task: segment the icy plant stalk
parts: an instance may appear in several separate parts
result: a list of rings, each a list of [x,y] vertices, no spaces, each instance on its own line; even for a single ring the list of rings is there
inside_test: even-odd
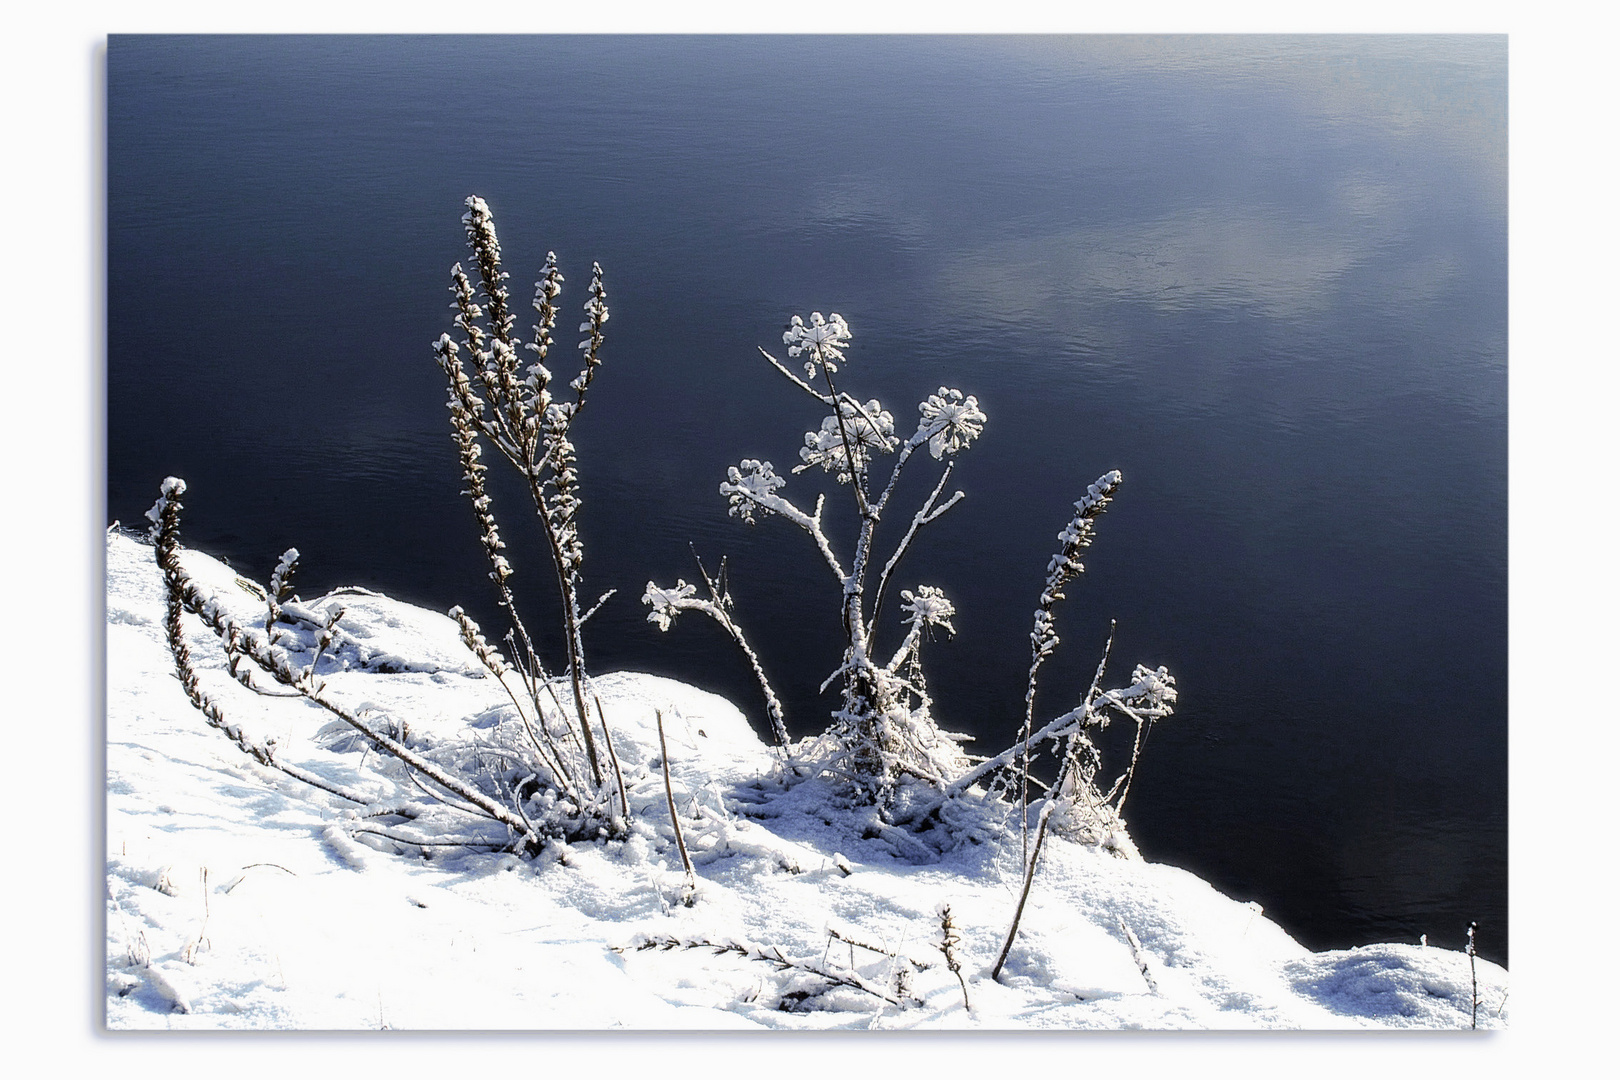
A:
[[[1097,519],[1105,512],[1122,480],[1121,472],[1114,470],[1100,477],[1089,486],[1085,497],[1075,504],[1076,514],[1058,537],[1062,546],[1049,562],[1045,587],[1039,599],[1031,635],[1032,660],[1027,677],[1024,720],[1021,730],[1023,753],[1020,802],[1027,805],[1031,758],[1029,741],[1033,730],[1034,705],[1040,669],[1059,643],[1054,624],[1053,609],[1058,601],[1065,598],[1064,588],[1085,569],[1080,555],[1091,544]],[[1070,738],[1071,744],[1084,735],[1082,730]],[[1026,817],[1024,856],[1028,859]],[[1070,751],[1081,749],[1075,744]]]
[[[1129,685],[1106,691],[1101,687],[1112,646],[1112,630],[1089,689],[1079,706],[1034,729],[1035,706],[1041,669],[1058,645],[1054,612],[1066,589],[1085,569],[1080,556],[1091,543],[1097,522],[1123,481],[1118,471],[1110,471],[1089,486],[1085,496],[1074,504],[1074,515],[1058,536],[1060,547],[1049,563],[1046,583],[1035,611],[1031,636],[1031,662],[1026,683],[1025,714],[1019,741],[1011,748],[963,773],[949,785],[948,793],[959,792],[980,781],[997,777],[1004,786],[1016,766],[1022,801],[1027,801],[1033,761],[1040,750],[1063,746],[1059,778],[1048,797],[1064,800],[1069,810],[1083,810],[1084,828],[1094,840],[1103,840],[1117,823],[1148,725],[1172,713],[1177,697],[1175,678],[1164,668],[1135,667]],[[1107,727],[1113,714],[1124,715],[1138,726],[1130,764],[1105,794],[1097,789],[1095,781],[1100,761],[1088,731]]]
[[[435,356],[448,381],[452,433],[498,599],[511,621],[512,665],[484,641],[474,625],[456,608],[465,641],[496,679],[518,681],[524,701],[507,689],[555,786],[588,817],[616,795],[618,814],[612,828],[622,828],[629,808],[604,720],[592,720],[581,628],[595,608],[581,613],[580,594],[584,553],[577,525],[581,499],[571,428],[585,402],[598,367],[608,311],[600,266],[594,266],[580,327],[583,367],[561,395],[554,394],[548,361],[559,314],[554,302],[564,280],[551,253],[535,286],[533,339],[525,344],[517,336],[492,215],[483,199],[470,197],[463,220],[477,275],[476,285],[459,263],[450,271],[459,342],[444,333],[434,345]],[[517,606],[509,581],[515,571],[507,558],[484,478],[487,445],[521,475],[538,517],[557,582],[566,659],[567,705],[561,700]],[[545,700],[553,704],[570,738],[551,736]],[[583,747],[583,760],[572,750],[571,742]]]
[[[179,535],[180,516],[186,483],[177,477],[167,477],[161,485],[160,496],[147,515],[153,522],[150,538],[154,541],[155,557],[164,578],[166,590],[165,632],[178,680],[192,705],[202,713],[207,723],[227,736],[240,750],[260,763],[355,803],[364,801],[358,797],[334,786],[323,779],[276,759],[274,741],[256,741],[237,724],[231,723],[214,697],[204,692],[184,636],[182,618],[187,609],[203,614],[211,609],[181,565]],[[229,650],[233,676],[242,653],[242,633],[231,634],[227,629],[222,639]]]
[[[289,548],[283,553],[271,577],[266,591],[267,613],[265,625],[266,633],[270,634],[276,622],[280,620],[282,613],[281,605],[294,597],[292,581],[300,554],[297,548]]]
[[[817,428],[805,433],[794,473],[820,469],[849,491],[860,521],[845,563],[822,525],[823,495],[809,514],[779,492],[788,482],[769,461],[746,459],[730,469],[719,490],[729,501],[731,514],[750,524],[771,514],[783,517],[809,534],[836,585],[846,645],[840,665],[827,680],[842,680],[842,703],[829,730],[836,750],[820,764],[826,771],[846,778],[863,800],[887,805],[899,780],[908,776],[941,787],[966,764],[952,737],[938,730],[931,717],[919,659],[920,642],[935,628],[951,634],[951,604],[937,588],[926,586],[904,592],[906,637],[886,659],[878,652],[878,618],[894,572],[920,530],[965,497],[960,490],[942,500],[957,455],[979,435],[986,418],[974,397],[943,387],[919,404],[919,424],[907,439],[896,435],[896,419],[876,400],[862,401],[838,389],[835,377],[845,363],[850,331],[842,316],[814,313],[806,320],[794,315],[783,338],[789,357],[803,357],[803,377],[761,348],[762,355],[782,375],[826,410]],[[903,468],[922,447],[942,466],[937,482],[881,565],[874,544]],[[653,609],[648,618],[665,628],[680,610],[701,610],[730,628],[735,625],[720,600],[698,601],[684,582],[669,590],[650,583],[643,600]],[[873,472],[878,457],[895,457],[887,477],[879,483]]]

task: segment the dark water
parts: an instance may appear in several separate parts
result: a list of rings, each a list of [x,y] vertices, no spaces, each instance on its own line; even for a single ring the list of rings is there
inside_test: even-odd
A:
[[[589,628],[592,666],[665,672],[760,707],[747,669],[716,628],[691,616],[665,636],[643,621],[642,585],[694,576],[688,548],[730,556],[739,611],[801,732],[820,726],[831,703],[815,693],[839,653],[834,587],[803,534],[777,518],[750,529],[728,518],[716,484],[742,456],[790,464],[816,413],[758,357],[793,312],[841,311],[855,332],[845,387],[882,399],[908,433],[917,401],[942,384],[977,395],[990,421],[953,480],[969,498],[924,533],[898,584],[939,584],[957,604],[957,638],[932,647],[937,714],[991,752],[1007,743],[1020,715],[1030,616],[1069,504],[1110,467],[1127,478],[1059,622],[1065,643],[1043,688],[1046,716],[1081,693],[1114,617],[1116,671],[1164,662],[1181,680],[1180,712],[1154,729],[1128,809],[1145,855],[1184,866],[1266,911],[1315,949],[1395,939],[1458,946],[1475,918],[1484,955],[1506,960],[1506,280],[1506,47],[1505,38],[810,38],[113,38],[109,50],[109,518],[137,521],[167,473],[189,480],[187,540],[263,579],[289,544],[304,551],[304,593],[351,582],[498,623],[457,471],[429,343],[449,326],[447,267],[462,256],[461,201],[475,191],[491,202],[520,300],[548,249],[559,253],[575,313],[594,258],[606,268],[612,318],[605,364],[579,428],[589,590],[621,590]],[[545,609],[547,569],[517,498],[506,498],[506,533],[532,608]],[[785,489],[809,505],[818,483],[806,473]]]

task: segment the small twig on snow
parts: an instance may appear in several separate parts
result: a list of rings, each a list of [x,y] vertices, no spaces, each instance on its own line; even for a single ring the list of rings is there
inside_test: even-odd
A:
[[[661,763],[668,806],[677,844],[686,876],[686,886],[683,892],[682,903],[688,907],[694,906],[696,893],[696,880],[695,871],[687,849],[673,795],[665,734],[661,710],[655,710],[660,742]]]

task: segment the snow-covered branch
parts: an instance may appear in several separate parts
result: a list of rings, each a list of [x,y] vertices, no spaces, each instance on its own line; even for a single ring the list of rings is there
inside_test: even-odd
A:
[[[834,405],[835,397],[830,394],[822,394],[762,347],[757,349],[765,359],[791,382],[822,403],[830,408]]]
[[[935,504],[947,483],[956,462],[952,461],[946,467],[931,493],[913,517],[905,533],[881,572],[877,587],[873,594],[873,604],[870,625],[875,628],[892,573],[908,549],[920,529],[935,520],[965,498],[965,492],[958,490],[944,503],[935,508]],[[887,501],[888,495],[886,491],[883,502]]]
[[[756,511],[778,514],[808,532],[841,585],[846,576],[820,524],[822,501],[819,497],[814,515],[805,513],[775,492],[786,484],[786,480],[775,473],[771,462],[745,458],[739,465],[728,468],[727,479],[720,484],[719,492],[728,497],[730,507],[728,512],[751,525],[755,524]]]
[[[696,587],[678,579],[675,588],[665,590],[649,580],[642,599],[650,609],[647,620],[667,632],[681,611],[695,611],[706,615],[715,621],[729,634],[745,655],[764,695],[774,737],[779,746],[786,747],[789,741],[781,703],[771,686],[757,655],[747,641],[741,629],[731,617],[729,596],[721,593],[700,562],[699,566],[709,587],[711,599],[705,600],[695,597]]]

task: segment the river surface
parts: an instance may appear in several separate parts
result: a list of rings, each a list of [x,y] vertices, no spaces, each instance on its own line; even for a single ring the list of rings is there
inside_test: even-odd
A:
[[[1171,38],[113,37],[108,50],[108,518],[137,523],[169,473],[189,482],[186,540],[265,580],[288,545],[303,551],[303,594],[352,583],[500,626],[461,486],[430,343],[450,327],[448,267],[463,257],[462,200],[482,194],[494,210],[525,335],[533,274],[554,249],[568,279],[556,369],[565,379],[592,260],[604,266],[612,315],[602,369],[578,428],[588,595],[619,589],[586,630],[592,667],[659,672],[729,695],[758,720],[761,702],[745,663],[716,627],[693,615],[660,635],[638,601],[647,580],[695,579],[691,550],[728,560],[736,607],[800,734],[820,728],[834,702],[816,691],[840,655],[836,587],[804,534],[778,517],[751,528],[728,516],[716,485],[742,457],[793,465],[817,407],[766,365],[790,314],[837,310],[854,331],[842,388],[880,400],[909,434],[919,400],[944,385],[976,395],[989,421],[951,479],[968,497],[922,533],[897,582],[940,585],[956,605],[956,635],[925,652],[938,720],[989,754],[1008,744],[1021,717],[1030,621],[1057,535],[1089,481],[1117,467],[1126,480],[1058,617],[1063,644],[1043,683],[1038,712],[1055,716],[1085,690],[1114,619],[1113,675],[1164,663],[1180,681],[1180,708],[1151,732],[1126,814],[1144,855],[1191,869],[1319,949],[1390,940],[1460,946],[1473,919],[1484,956],[1507,960],[1507,49],[1505,38]],[[535,624],[551,601],[550,572],[516,491],[497,485],[497,505]],[[899,498],[914,508],[938,473],[917,461]],[[783,490],[807,508],[828,484],[804,472]],[[832,490],[828,520],[848,528],[847,490]]]

